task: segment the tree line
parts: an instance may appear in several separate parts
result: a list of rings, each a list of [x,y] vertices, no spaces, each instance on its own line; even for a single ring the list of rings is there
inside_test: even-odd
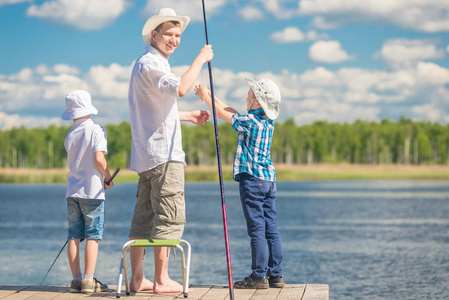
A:
[[[282,123],[276,123],[272,144],[272,159],[274,163],[297,164],[330,163],[385,164],[449,164],[449,125],[427,122],[416,122],[403,117],[398,121],[382,120],[378,122],[357,121],[351,124],[345,123],[330,123],[323,121],[318,121],[311,124],[298,126],[291,118]],[[66,166],[66,151],[64,147],[65,136],[72,126],[58,126],[52,125],[46,128],[27,128],[23,127],[0,131],[0,167],[25,168],[61,168]],[[202,126],[182,125],[183,147],[186,154],[186,162],[191,165],[216,165],[216,150],[213,124],[210,122]],[[129,121],[118,124],[105,126],[108,136],[108,162],[111,167],[129,168],[131,145],[131,131]],[[223,164],[233,164],[237,135],[228,123],[218,124],[221,159]]]

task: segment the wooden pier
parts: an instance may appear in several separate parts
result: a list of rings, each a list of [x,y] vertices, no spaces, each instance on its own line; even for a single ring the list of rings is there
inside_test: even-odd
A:
[[[234,295],[236,300],[289,300],[329,300],[329,286],[322,284],[288,284],[283,288],[257,289],[234,289]],[[16,300],[29,299],[43,300],[54,299],[82,299],[86,297],[110,299],[116,299],[116,286],[109,286],[108,292],[90,294],[70,293],[68,286],[0,286],[0,299],[12,299]],[[224,285],[192,285],[195,292],[189,294],[188,300],[224,300],[229,299],[229,288]],[[132,293],[128,296],[122,291],[120,299],[144,300],[149,299],[153,300],[162,299],[166,300],[175,299],[185,299],[181,294],[155,294],[149,290],[144,292]]]

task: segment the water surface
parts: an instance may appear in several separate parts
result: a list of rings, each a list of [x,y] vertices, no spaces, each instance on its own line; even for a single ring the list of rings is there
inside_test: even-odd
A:
[[[278,182],[278,197],[277,204],[279,224],[284,250],[284,274],[286,283],[309,283],[330,284],[330,299],[449,299],[449,190],[449,181],[380,180],[376,181],[342,181]],[[0,268],[1,272],[0,285],[39,285],[42,279],[64,243],[67,233],[65,185],[0,185]],[[187,221],[184,238],[192,244],[191,284],[227,284],[227,275],[219,183],[187,183],[186,187]],[[126,242],[135,202],[136,184],[119,184],[107,191],[105,232],[100,248],[95,277],[106,283],[116,285],[117,281],[122,245]],[[234,280],[240,280],[250,274],[250,249],[236,183],[226,183],[225,187],[232,266]],[[67,285],[72,278],[64,250],[43,285]],[[170,275],[177,280],[181,280],[179,257],[170,260]],[[148,251],[144,266],[146,275],[152,278],[152,251]]]

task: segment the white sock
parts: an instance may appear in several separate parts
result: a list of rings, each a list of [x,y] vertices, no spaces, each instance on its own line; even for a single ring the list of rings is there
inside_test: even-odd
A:
[[[92,282],[94,277],[93,276],[95,275],[90,275],[84,274],[83,280],[88,280]]]
[[[80,273],[76,273],[78,274],[72,274],[73,278],[73,280],[81,281],[82,279],[82,274]]]

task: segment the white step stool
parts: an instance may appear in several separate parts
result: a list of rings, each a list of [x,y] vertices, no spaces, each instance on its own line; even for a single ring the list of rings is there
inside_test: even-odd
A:
[[[126,256],[126,252],[129,248],[134,247],[171,247],[176,248],[180,251],[181,257],[182,280],[183,282],[183,292],[184,298],[188,298],[189,278],[190,266],[191,248],[190,244],[186,241],[181,239],[169,239],[165,240],[155,239],[139,239],[135,240],[131,240],[125,243],[122,249],[122,255],[120,267],[116,298],[120,298],[122,282],[123,272],[124,270],[125,283],[126,291],[126,295],[130,295],[128,272]],[[185,245],[187,249],[186,256],[184,252],[184,249],[181,244]]]

